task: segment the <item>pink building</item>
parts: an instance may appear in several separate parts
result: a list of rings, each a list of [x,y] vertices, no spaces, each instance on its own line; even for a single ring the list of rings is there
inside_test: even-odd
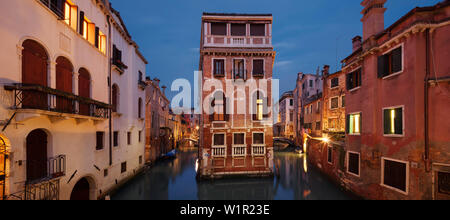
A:
[[[384,25],[385,0],[364,0],[361,4],[364,8],[362,12],[363,37],[354,39],[353,53],[343,61],[343,72],[346,76],[346,131],[347,135],[346,146],[345,173],[341,178],[348,189],[368,199],[450,199],[450,118],[448,114],[450,107],[450,65],[448,61],[450,54],[450,4],[448,0],[431,7],[415,8],[385,30]]]

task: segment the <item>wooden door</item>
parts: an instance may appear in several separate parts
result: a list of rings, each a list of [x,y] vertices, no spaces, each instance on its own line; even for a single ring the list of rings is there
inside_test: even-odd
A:
[[[89,72],[86,69],[82,68],[81,70],[80,68],[79,75],[78,84],[79,96],[86,98],[90,98],[90,85],[91,81]],[[80,110],[80,114],[83,115],[90,116],[90,105],[86,103],[80,103],[79,106]]]
[[[33,182],[47,177],[47,134],[42,130],[33,130],[27,137],[26,141],[27,161],[26,163],[27,167],[27,182]]]
[[[90,195],[89,197],[90,191],[90,186],[88,180],[85,178],[83,178],[76,184],[71,194],[70,200],[81,201],[85,201],[90,199]]]
[[[32,40],[28,40],[23,43],[22,60],[22,84],[33,85],[48,86],[48,56],[44,48],[40,44]],[[48,110],[48,95],[44,93],[40,92],[28,91],[23,91],[23,97],[22,108],[39,109]]]

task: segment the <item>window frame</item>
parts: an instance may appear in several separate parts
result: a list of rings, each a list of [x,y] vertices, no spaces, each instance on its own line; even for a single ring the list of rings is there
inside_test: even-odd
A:
[[[120,145],[120,132],[118,131],[114,131],[113,134],[113,147],[119,147]],[[116,134],[117,136],[117,141],[116,138]],[[116,144],[117,142],[117,146]]]
[[[330,104],[329,109],[332,110],[336,110],[340,108],[340,100],[339,96],[333,96],[335,97],[331,97],[330,100]],[[337,99],[337,107],[335,108],[333,108],[332,103],[332,101],[333,99]]]
[[[255,146],[264,145],[265,147],[266,143],[265,139],[266,137],[265,132],[257,131],[253,131],[252,134],[252,146],[257,145]],[[256,144],[255,141],[255,137],[254,135],[257,134],[263,134],[263,144]]]
[[[334,152],[333,147],[329,145],[327,147],[327,160],[328,164],[333,165],[334,161],[334,156],[333,158],[334,154],[333,154]],[[330,157],[330,148],[331,150],[331,158]],[[330,158],[331,160],[330,162]]]
[[[232,135],[233,135],[232,138],[232,145],[235,146],[245,146],[243,145],[247,146],[246,139],[246,134],[247,136],[246,132],[233,132]],[[235,135],[237,134],[243,134],[244,136],[244,143],[242,144],[236,144],[235,141]]]
[[[346,80],[346,90],[350,91],[348,92],[353,92],[360,89],[362,86],[362,76],[363,70],[362,66],[360,66],[355,68],[351,71],[348,72],[350,73],[345,74]],[[348,76],[351,74],[353,74],[357,72],[359,71],[360,76],[356,78],[360,79],[358,84],[354,87],[350,89],[349,87]]]
[[[216,132],[212,134],[212,142],[211,146],[212,148],[217,147],[225,147],[226,149],[227,145],[227,139],[226,132]],[[213,144],[215,143],[215,135],[224,135],[224,145],[217,145]]]
[[[408,161],[404,161],[386,157],[382,157],[381,160],[381,182],[380,184],[381,186],[391,190],[395,191],[404,195],[409,195],[410,177],[410,162]],[[403,191],[394,187],[390,186],[384,184],[385,177],[384,173],[385,169],[385,160],[388,160],[392,162],[402,163],[406,165],[406,187],[406,191]]]
[[[386,137],[397,138],[401,138],[406,136],[405,123],[406,123],[405,114],[405,106],[403,105],[398,105],[400,106],[395,106],[382,108],[382,120],[383,136]],[[402,110],[402,134],[385,134],[384,127],[385,120],[384,115],[384,111],[387,110],[394,110],[398,109],[401,108]]]
[[[381,56],[383,56],[387,54],[391,53],[395,50],[401,47],[402,49],[402,61],[401,66],[402,64],[402,69],[400,71],[393,73],[390,74],[381,78],[383,80],[385,80],[394,77],[403,73],[405,68],[404,61],[405,63],[404,55],[405,57],[404,48],[404,43],[402,43],[398,45],[394,47],[393,47],[382,54]],[[392,61],[390,61],[389,63],[390,65]],[[377,71],[378,73],[378,70]]]
[[[353,115],[359,115],[360,117],[359,119],[360,121],[359,125],[360,124],[359,128],[360,132],[358,133],[350,133],[350,126],[348,129],[348,135],[353,136],[361,136],[362,132],[362,123],[361,118],[362,112],[355,112],[353,113],[349,113],[347,116],[349,117],[348,121],[349,119],[349,123],[351,123],[351,118],[349,118]]]
[[[217,78],[225,77],[226,78],[227,76],[226,65],[227,67],[226,62],[226,58],[212,58],[212,67],[211,74],[212,72],[212,77]],[[216,61],[223,61],[223,74],[216,74],[215,71],[215,67]]]
[[[103,131],[96,131],[96,151],[100,151],[104,149],[105,149],[105,132]],[[99,142],[99,134],[103,135],[102,136],[101,143],[102,146],[98,146]]]
[[[265,23],[251,23],[250,26],[250,34],[249,32],[250,37],[266,37],[267,35],[267,24]],[[252,26],[254,25],[262,25],[260,26],[264,25],[264,34],[262,35],[254,34],[254,31],[252,31]]]
[[[360,178],[361,176],[361,153],[353,151],[347,151],[347,159],[346,166],[347,164],[346,168],[347,166],[346,173],[347,173],[356,177]],[[358,168],[359,174],[357,174],[350,172],[349,168],[351,167],[349,167],[350,161],[350,154],[357,154],[358,156]]]
[[[335,78],[330,79],[330,89],[335,89],[339,87],[340,85],[340,81],[339,77],[335,77]],[[333,80],[337,80],[337,85],[335,86],[333,86]]]

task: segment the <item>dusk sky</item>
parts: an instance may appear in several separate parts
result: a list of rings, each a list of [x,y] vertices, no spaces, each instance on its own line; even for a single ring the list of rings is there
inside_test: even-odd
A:
[[[168,98],[172,98],[176,93],[170,93],[170,86],[175,79],[185,78],[193,82],[193,71],[198,70],[201,18],[203,12],[234,13],[272,13],[274,18],[273,33],[273,42],[277,55],[274,70],[274,78],[280,79],[280,94],[295,88],[296,76],[298,72],[315,73],[318,67],[322,68],[324,64],[330,65],[333,73],[341,68],[340,61],[351,53],[352,47],[351,39],[357,35],[362,35],[361,11],[360,0],[280,0],[276,1],[270,0],[169,0],[165,1],[145,0],[110,0],[114,8],[120,12],[132,36],[149,62],[147,69],[147,76],[161,78],[161,84],[169,87]],[[417,6],[431,6],[441,1],[437,0],[389,0],[385,5],[388,9],[385,15],[385,26],[387,27]]]

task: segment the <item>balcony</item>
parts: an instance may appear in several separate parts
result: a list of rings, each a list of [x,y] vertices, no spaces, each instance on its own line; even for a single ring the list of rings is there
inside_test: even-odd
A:
[[[265,156],[266,154],[266,149],[265,145],[252,145],[252,155],[255,156]]]
[[[234,145],[233,148],[233,155],[231,156],[236,157],[245,157],[247,154],[247,146],[245,145]]]
[[[262,71],[257,71],[256,73],[255,70],[252,74],[253,78],[264,78],[265,76],[265,75],[264,71],[260,72]]]
[[[143,90],[145,90],[145,89],[147,85],[147,83],[146,82],[142,80],[138,80],[138,87]]]
[[[209,35],[205,37],[204,43],[204,47],[230,47],[239,48],[243,47],[248,48],[273,48],[272,42],[272,38],[268,36],[245,36],[241,37],[233,36],[225,36]]]
[[[66,175],[66,155],[61,155],[53,158],[50,158],[46,161],[27,161],[31,167],[38,169],[42,164],[46,164],[47,168],[46,176],[43,177],[36,180],[28,181],[24,183],[24,189],[18,192],[7,196],[7,200],[59,200],[60,184],[60,179]],[[26,172],[33,172],[33,170],[29,171]]]
[[[117,59],[113,59],[112,64],[113,64],[113,68],[117,70],[121,74],[123,74],[126,69],[128,69],[128,66],[124,64],[121,60]]]
[[[12,109],[16,110],[20,110],[19,113],[44,114],[51,116],[60,116],[79,119],[83,119],[104,120],[108,118],[111,107],[110,105],[87,98],[82,97],[69,93],[43,86],[39,85],[17,84],[3,86],[6,91],[12,91],[14,94],[14,99]]]
[[[212,147],[212,157],[226,157],[226,147]]]

